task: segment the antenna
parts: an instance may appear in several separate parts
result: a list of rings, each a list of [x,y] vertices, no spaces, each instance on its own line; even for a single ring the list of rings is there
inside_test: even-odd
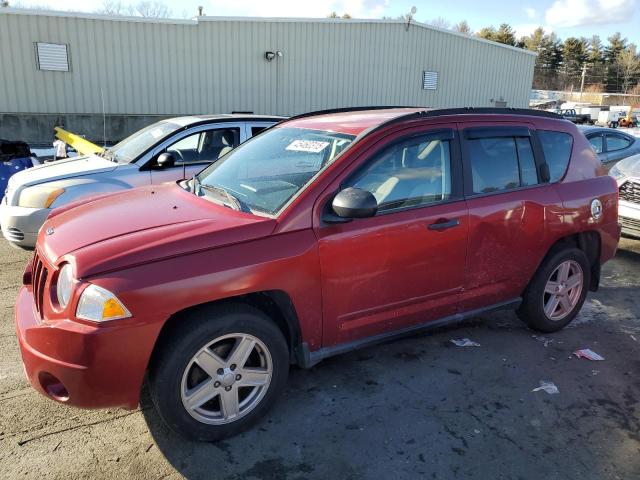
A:
[[[406,15],[407,21],[407,23],[405,29],[407,32],[409,28],[414,15],[416,14],[417,10],[418,9],[414,6],[412,6],[410,12]]]

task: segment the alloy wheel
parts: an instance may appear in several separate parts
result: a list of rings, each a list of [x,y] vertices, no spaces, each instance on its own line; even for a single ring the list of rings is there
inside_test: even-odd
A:
[[[184,407],[191,416],[202,423],[211,424],[225,424],[233,422],[246,415],[258,405],[265,395],[269,387],[273,372],[273,365],[270,352],[261,340],[249,334],[234,333],[217,338],[203,347],[192,357],[184,371],[181,384],[181,398]]]
[[[545,286],[543,298],[543,306],[545,314],[550,320],[557,321],[561,320],[571,313],[580,300],[583,289],[584,277],[582,269],[579,263],[573,260],[566,260],[558,265],[549,278]]]

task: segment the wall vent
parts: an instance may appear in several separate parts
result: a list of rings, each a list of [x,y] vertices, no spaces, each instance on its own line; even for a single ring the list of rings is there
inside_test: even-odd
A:
[[[36,51],[38,70],[70,72],[69,63],[68,46],[65,44],[60,44],[37,42],[36,45]]]
[[[438,82],[438,72],[428,71],[423,71],[423,90],[436,90]]]

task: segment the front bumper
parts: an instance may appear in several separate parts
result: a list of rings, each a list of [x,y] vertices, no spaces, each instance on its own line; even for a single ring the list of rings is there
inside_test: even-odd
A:
[[[619,219],[622,226],[622,231],[623,235],[632,236],[640,239],[640,205],[622,200],[619,201]]]
[[[0,205],[0,225],[4,238],[8,240],[12,245],[27,248],[32,248],[35,246],[39,230],[46,220],[51,210],[47,209],[30,208],[8,205],[5,198]]]
[[[52,321],[42,320],[36,310],[31,286],[23,286],[19,292],[15,308],[15,324],[26,376],[34,388],[47,397],[62,403],[84,408],[122,407],[132,409],[138,406],[142,384],[152,350],[160,329],[157,324],[137,325],[134,319],[128,319],[125,325],[114,322],[109,325],[89,325],[71,320],[60,320]]]

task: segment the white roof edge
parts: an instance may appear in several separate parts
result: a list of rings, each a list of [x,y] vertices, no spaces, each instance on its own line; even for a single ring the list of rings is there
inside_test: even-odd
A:
[[[95,13],[73,12],[46,10],[38,10],[10,8],[0,8],[0,13],[62,17],[70,17],[99,20],[150,23],[196,25],[200,22],[256,22],[279,23],[301,22],[310,23],[374,23],[407,25],[405,20],[356,18],[349,19],[335,18],[287,17],[254,17],[232,16],[204,16],[191,19],[167,19],[147,18],[132,16],[122,16],[106,15]],[[484,39],[412,20],[409,28],[417,27],[440,32],[501,48],[507,49],[534,56],[539,54],[529,50]]]

